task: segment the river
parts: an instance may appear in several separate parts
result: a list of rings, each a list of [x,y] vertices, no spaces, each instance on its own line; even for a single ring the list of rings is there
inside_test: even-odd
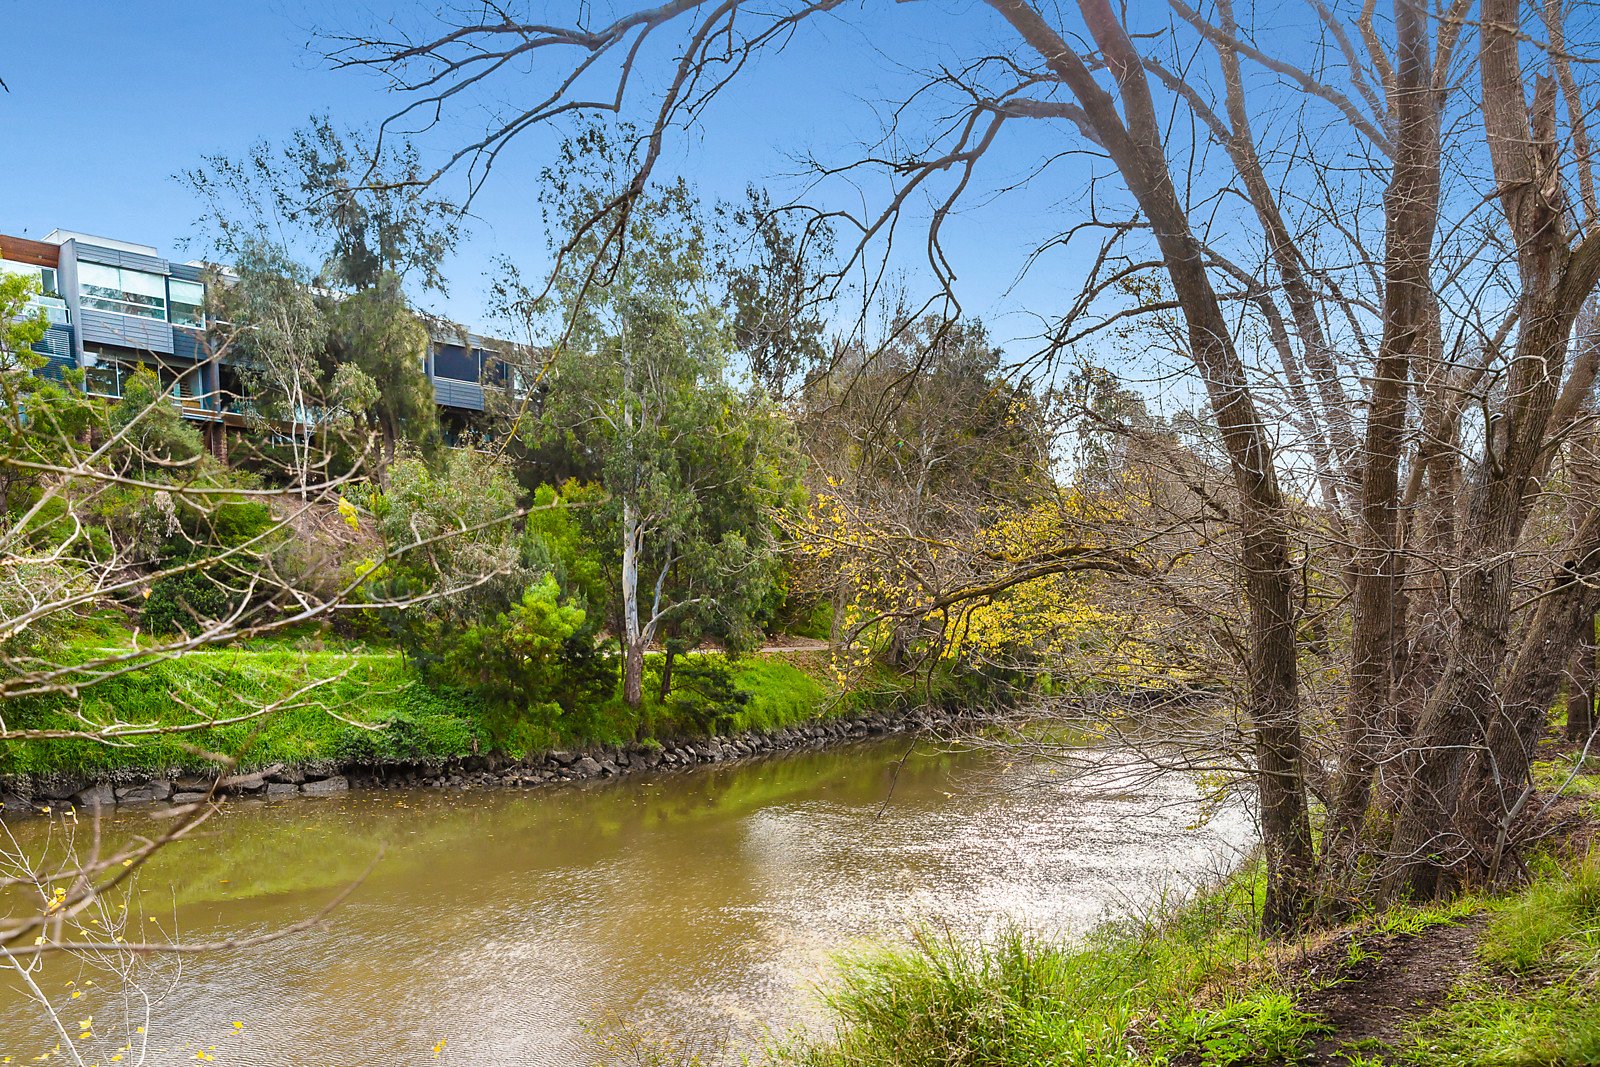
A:
[[[661,1035],[717,1035],[746,1044],[770,1029],[819,1025],[815,986],[827,979],[833,954],[872,939],[903,937],[910,922],[930,922],[980,937],[1009,922],[1064,936],[1234,862],[1254,835],[1244,811],[1230,808],[1197,827],[1194,786],[1179,776],[1119,792],[986,750],[893,740],[674,774],[523,792],[358,792],[330,799],[230,802],[193,839],[172,847],[141,872],[127,902],[128,927],[196,941],[268,931],[312,914],[381,855],[362,886],[321,925],[252,950],[149,962],[123,991],[114,976],[74,960],[52,958],[37,979],[70,1026],[93,1017],[83,1063],[117,1063],[192,1064],[200,1052],[221,1064],[592,1064],[596,1045],[583,1023],[621,1017]],[[0,975],[0,1054],[26,1063],[61,1040],[11,976]],[[7,820],[16,847],[61,856],[68,826],[55,817]],[[160,830],[155,811],[122,808],[101,828],[112,839]]]

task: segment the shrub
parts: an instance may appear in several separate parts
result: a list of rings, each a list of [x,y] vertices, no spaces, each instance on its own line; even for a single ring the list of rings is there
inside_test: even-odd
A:
[[[451,641],[435,674],[452,684],[467,687],[496,712],[490,731],[518,750],[561,736],[581,736],[595,725],[589,720],[610,694],[615,672],[596,648],[595,629],[581,603],[564,596],[553,573],[528,586],[519,602],[493,620],[471,627]]]
[[[388,549],[400,553],[390,561],[384,580],[392,585],[381,596],[412,595],[424,590],[455,590],[426,600],[405,612],[404,624],[425,624],[438,620],[458,629],[488,621],[514,604],[538,573],[523,563],[513,520],[518,509],[518,489],[506,459],[468,449],[450,449],[435,469],[414,451],[403,454],[390,468],[388,489],[368,501]],[[419,639],[411,643],[420,652],[428,651]]]
[[[667,702],[667,709],[673,722],[694,732],[732,732],[739,713],[750,700],[750,694],[736,685],[733,673],[724,657],[700,655],[679,657],[673,671],[673,687]]]
[[[239,594],[210,577],[200,568],[166,576],[152,583],[140,613],[140,626],[153,633],[192,632],[231,614],[238,606]]]

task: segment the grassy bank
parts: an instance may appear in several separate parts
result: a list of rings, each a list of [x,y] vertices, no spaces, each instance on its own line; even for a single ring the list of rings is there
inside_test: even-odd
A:
[[[189,653],[180,658],[154,662],[85,689],[77,699],[60,696],[12,701],[5,709],[7,724],[14,729],[63,730],[100,729],[114,725],[195,726],[238,718],[265,706],[282,705],[263,716],[178,734],[125,737],[116,741],[60,740],[18,742],[0,746],[0,774],[52,774],[97,775],[215,767],[206,753],[230,754],[244,770],[274,765],[433,763],[478,752],[501,751],[517,757],[537,749],[706,733],[707,725],[686,715],[689,699],[662,703],[653,694],[643,717],[616,700],[596,708],[580,722],[528,720],[514,712],[488,708],[470,692],[427,685],[398,652],[260,642],[250,646]],[[723,732],[779,728],[845,710],[820,665],[779,659],[748,658],[729,664],[732,683],[744,696],[736,711],[710,725]],[[650,725],[636,738],[637,721]]]
[[[1516,889],[1424,907],[1398,907],[1292,943],[1266,941],[1258,933],[1261,873],[1252,868],[1182,904],[1152,908],[1146,916],[1103,926],[1072,946],[1013,933],[981,947],[926,930],[905,945],[850,956],[825,995],[835,1026],[827,1040],[798,1040],[769,1051],[769,1063],[786,1067],[1007,1067],[1039,1064],[1132,1067],[1322,1062],[1353,1067],[1600,1064],[1600,855],[1588,843],[1600,822],[1600,805],[1589,799],[1566,805],[1580,820],[1576,834],[1551,844],[1535,858],[1532,878]],[[1600,797],[1600,773],[1573,778],[1568,792]],[[1432,992],[1434,1004],[1415,1006]]]

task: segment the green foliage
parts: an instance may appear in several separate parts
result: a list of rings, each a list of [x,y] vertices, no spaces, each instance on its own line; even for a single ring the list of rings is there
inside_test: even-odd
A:
[[[1134,1063],[1134,1052],[1104,1020],[1073,1012],[1068,1005],[1076,990],[1073,954],[1011,931],[989,949],[967,945],[944,935],[921,931],[909,950],[869,952],[843,961],[839,985],[824,996],[837,1021],[837,1043],[796,1048],[793,1060],[810,1065],[913,1067],[975,1063],[995,1065],[1061,1063],[1108,1065]]]
[[[802,669],[792,658],[772,656],[741,659],[731,666],[733,683],[738,690],[749,695],[721,726],[727,733],[754,730],[774,730],[799,723],[818,716],[820,712],[838,712],[839,708],[838,694],[815,674]]]
[[[214,544],[226,548],[236,547],[256,540],[272,528],[274,521],[270,507],[257,500],[241,497],[233,499],[223,498],[215,500],[204,514],[204,523]]]
[[[123,769],[159,773],[170,768],[204,768],[203,750],[239,755],[244,770],[281,762],[436,762],[480,751],[505,751],[517,756],[560,745],[622,742],[639,737],[641,718],[618,697],[615,656],[550,656],[524,666],[533,687],[542,686],[554,705],[541,712],[519,697],[513,680],[503,692],[466,677],[456,683],[439,671],[425,679],[413,663],[392,652],[371,652],[358,643],[333,641],[319,632],[299,639],[284,635],[247,641],[244,646],[191,652],[178,659],[159,660],[85,690],[81,698],[53,697],[11,701],[3,710],[12,728],[82,728],[114,722],[186,726],[208,717],[227,718],[285,697],[301,686],[321,682],[300,702],[253,721],[166,737],[143,737],[114,746],[85,741],[17,742],[0,748],[0,774],[53,772],[101,774]],[[774,660],[746,660],[730,666],[732,685],[745,696],[733,715],[714,724],[723,733],[794,726],[835,709],[828,686],[791,664]],[[549,653],[549,640],[578,621],[577,609],[550,600],[547,580],[514,612],[511,641],[530,651]],[[76,640],[56,653],[66,663],[129,648],[129,634],[114,614],[80,623]],[[650,702],[653,727],[663,738],[701,734],[698,715]],[[190,625],[187,612],[179,613],[179,625]]]
[[[35,368],[44,361],[30,347],[48,333],[49,323],[43,309],[30,309],[30,301],[40,293],[39,279],[35,276],[5,272],[0,274],[0,370],[9,371]]]
[[[168,389],[153,371],[143,366],[124,381],[121,397],[111,406],[108,431],[119,440],[118,453],[140,477],[148,477],[176,466],[191,464],[201,456],[203,447],[199,431],[183,418],[178,406],[168,396]]]
[[[625,227],[625,240],[611,240],[609,225],[590,225],[591,214],[608,210],[631,165],[624,144],[593,128],[563,148],[563,165],[546,173],[545,200],[557,242],[571,242],[551,296],[511,280],[501,284],[506,310],[563,336],[536,418],[523,421],[523,444],[558,478],[577,478],[600,485],[606,494],[576,515],[610,580],[604,605],[607,622],[626,644],[629,681],[638,685],[638,653],[658,637],[689,649],[712,637],[734,652],[754,647],[782,596],[773,515],[798,499],[797,454],[787,422],[762,394],[745,395],[729,381],[733,337],[725,306],[712,290],[706,234],[698,203],[684,182],[652,187],[614,221]]]
[[[792,636],[821,640],[828,640],[832,638],[833,632],[834,613],[832,604],[825,600],[817,600],[806,607],[804,611],[792,617],[784,628]]]
[[[1259,989],[1213,1010],[1185,1010],[1167,1019],[1158,1030],[1160,1042],[1168,1044],[1173,1054],[1208,1067],[1231,1067],[1239,1064],[1292,1063],[1306,1058],[1314,1035],[1327,1029],[1312,1016],[1299,1010],[1289,992]]]
[[[753,381],[775,398],[787,395],[793,386],[824,360],[826,323],[818,302],[825,283],[823,276],[834,253],[834,234],[825,220],[811,220],[803,227],[792,226],[790,214],[774,209],[769,193],[751,186],[742,205],[721,205],[718,213],[731,224],[735,240],[750,247],[753,254],[741,257],[739,249],[729,249],[721,266],[732,313],[732,332]]]
[[[60,465],[73,444],[100,416],[96,407],[79,388],[81,372],[68,370],[62,382],[38,374],[48,361],[30,347],[44,337],[50,325],[43,311],[30,303],[39,292],[38,277],[0,272],[0,452],[14,460],[46,465]],[[43,473],[8,464],[0,468],[0,506],[13,512],[35,502]]]
[[[256,432],[252,448],[264,458],[266,472],[292,481],[309,473],[302,470],[306,444],[313,444],[320,454],[340,449],[334,437],[346,399],[332,390],[319,357],[327,350],[330,329],[327,302],[317,296],[314,276],[294,259],[286,248],[264,237],[255,237],[229,249],[232,268],[226,283],[214,278],[208,286],[208,319],[214,345],[227,348],[246,396],[241,411]],[[307,440],[291,446],[278,431],[284,424],[300,424]]]
[[[370,286],[326,303],[325,313],[329,321],[328,344],[322,371],[353,416],[379,435],[383,446],[383,461],[387,467],[401,441],[429,455],[439,442],[438,416],[432,384],[425,373],[429,339],[427,327],[409,308],[398,274],[384,273],[373,279]]]
[[[239,604],[239,595],[206,575],[202,570],[190,570],[160,578],[151,583],[140,614],[140,625],[151,633],[166,634],[177,632],[194,633],[210,624],[227,617]]]
[[[1549,854],[1539,858],[1538,876],[1525,889],[1493,904],[1493,913],[1478,948],[1478,957],[1489,968],[1454,991],[1446,1004],[1413,1023],[1410,1042],[1400,1049],[1396,1061],[1426,1067],[1570,1065],[1600,1063],[1600,853],[1565,861]]]
[[[1378,935],[1393,934],[1416,935],[1435,927],[1453,924],[1481,910],[1484,902],[1479,898],[1465,895],[1448,900],[1423,904],[1405,904],[1391,907],[1376,916],[1371,926],[1371,932]]]
[[[1535,761],[1531,768],[1535,784],[1543,791],[1552,792],[1560,789],[1567,795],[1586,798],[1600,798],[1600,759],[1592,754],[1585,759],[1578,753],[1571,753],[1552,759]]]
[[[1600,853],[1590,855],[1569,871],[1547,860],[1540,875],[1524,893],[1493,917],[1480,947],[1480,956],[1492,966],[1516,974],[1544,973],[1554,968],[1584,967],[1600,969]]]
[[[540,741],[582,734],[593,709],[604,703],[614,682],[615,672],[596,651],[594,630],[582,607],[564,598],[555,576],[548,573],[526,590],[520,602],[493,620],[467,629],[445,654],[440,675],[470,689],[496,712],[490,731],[521,752],[536,746]]]
[[[396,553],[373,592],[388,599],[430,591],[439,594],[407,610],[392,623],[413,651],[423,652],[436,624],[455,632],[493,618],[517,601],[537,574],[524,560],[515,523],[519,506],[520,491],[504,458],[470,449],[449,449],[435,467],[414,451],[403,451],[390,469],[388,487],[368,500],[388,552]]]
[[[425,288],[444,292],[442,266],[459,237],[460,208],[436,195],[416,148],[391,132],[384,137],[385,153],[358,131],[337,129],[327,115],[314,115],[280,147],[258,141],[241,157],[206,156],[204,168],[184,173],[183,180],[206,204],[205,226],[229,261],[250,245],[281,238],[285,224],[319,256],[321,281],[357,290],[373,287],[385,272],[415,278]]]
[[[376,436],[383,450],[374,471],[381,477],[402,442],[430,455],[439,441],[437,409],[425,369],[429,339],[428,328],[409,306],[398,274],[378,273],[353,291],[332,292],[280,245],[254,238],[239,247],[232,278],[213,284],[213,344],[230,351],[249,398],[244,409],[260,431],[259,452],[292,478],[310,478],[307,462],[336,471],[348,469],[367,455],[369,441]],[[301,427],[303,439],[292,443],[282,438],[282,425],[291,422]]]
[[[1489,982],[1474,983],[1456,991],[1446,1006],[1429,1014],[1415,1024],[1413,1043],[1394,1061],[1422,1067],[1582,1067],[1600,1062],[1600,1002],[1592,975],[1587,982],[1577,979],[1517,992]]]
[[[603,555],[590,544],[580,517],[584,511],[604,504],[606,493],[598,486],[569,479],[559,487],[545,484],[535,490],[522,536],[523,563],[537,570],[547,568],[555,575],[565,593],[601,611],[609,601],[610,588]]]
[[[694,733],[732,732],[738,711],[749,701],[749,693],[737,687],[732,670],[722,657],[686,656],[676,661],[672,677],[673,684],[665,702],[670,720],[685,732]]]

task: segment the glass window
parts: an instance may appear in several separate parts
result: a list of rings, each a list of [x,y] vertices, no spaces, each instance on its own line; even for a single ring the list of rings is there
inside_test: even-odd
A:
[[[86,353],[86,357],[94,362],[84,367],[85,381],[85,390],[92,394],[116,398],[122,396],[122,384],[126,370],[118,361],[107,356],[90,351]]]
[[[434,366],[435,376],[460,381],[475,382],[479,381],[478,351],[469,351],[461,346],[450,344],[441,344],[436,348],[434,356]]]
[[[243,411],[247,390],[245,383],[237,367],[222,363],[218,368],[218,390],[221,395],[221,406],[224,410],[237,413]]]
[[[161,320],[166,320],[166,278],[160,275],[84,262],[79,264],[80,299],[83,306],[100,310]]]
[[[205,288],[200,283],[169,279],[168,283],[170,319],[174,324],[199,327],[205,324],[204,314]]]
[[[41,295],[52,296],[56,295],[56,269],[10,261],[0,260],[0,274],[21,275],[36,278],[40,283]]]

